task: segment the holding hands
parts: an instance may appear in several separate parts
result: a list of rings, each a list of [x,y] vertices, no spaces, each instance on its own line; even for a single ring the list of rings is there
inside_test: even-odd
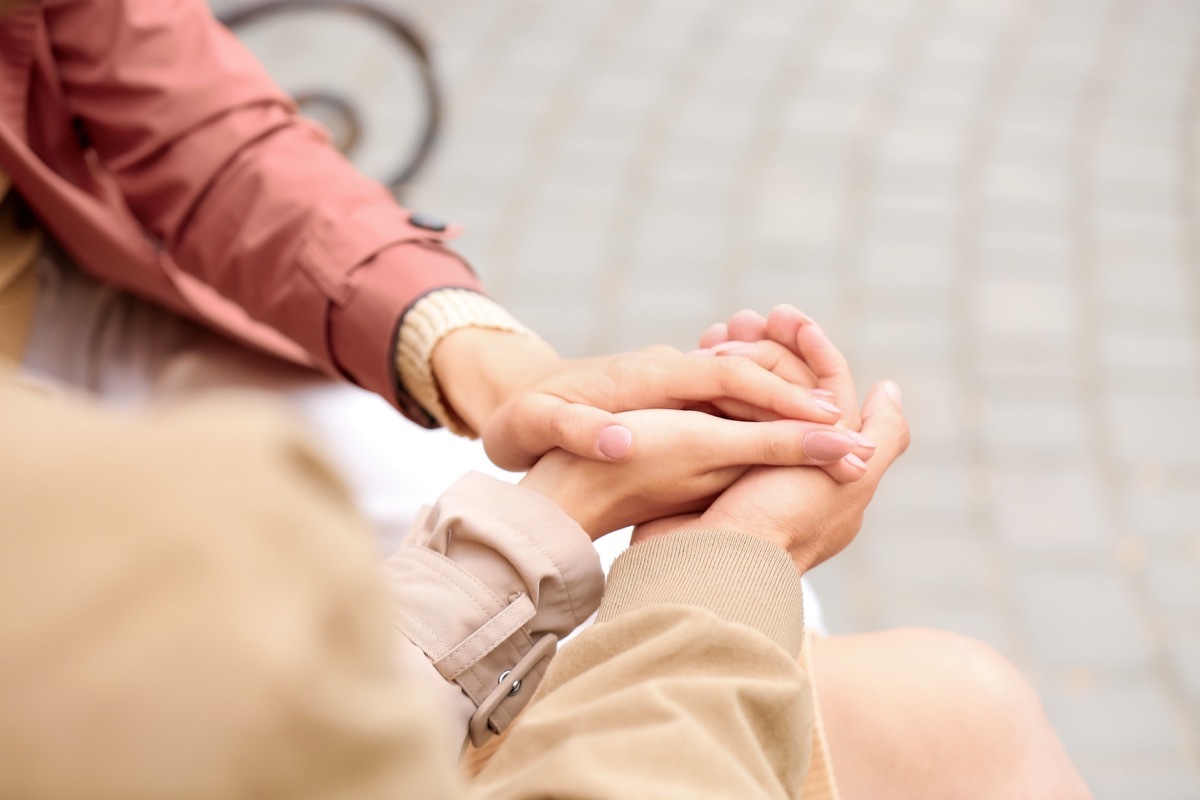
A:
[[[695,391],[679,393],[677,410],[651,409],[616,412],[606,424],[617,424],[630,431],[631,451],[622,464],[589,460],[560,449],[544,455],[522,482],[554,500],[594,538],[627,525],[640,524],[633,541],[686,528],[731,529],[766,538],[788,551],[803,572],[845,548],[860,528],[863,512],[884,472],[908,445],[908,428],[901,411],[899,387],[888,381],[873,387],[860,413],[847,361],[812,320],[791,306],[779,306],[767,318],[745,311],[704,333],[701,350],[685,358],[664,350],[643,351],[642,361],[613,362],[606,393],[632,407],[644,381],[654,382],[653,359],[665,366],[679,358],[715,365],[697,372]],[[712,391],[729,374],[740,376],[736,391]],[[781,392],[774,380],[793,388],[795,393]],[[728,419],[703,410],[740,418]]]

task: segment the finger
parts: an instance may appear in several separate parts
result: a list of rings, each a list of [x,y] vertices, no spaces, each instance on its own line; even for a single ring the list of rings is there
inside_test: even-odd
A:
[[[796,338],[798,331],[803,325],[812,324],[813,320],[794,306],[786,304],[782,304],[772,309],[767,318],[767,337],[785,346],[799,354]]]
[[[523,397],[503,415],[495,415],[484,432],[485,449],[489,458],[502,469],[517,471],[528,469],[543,455],[557,447],[589,460],[608,462],[622,461],[633,454],[636,444],[633,432],[621,423],[614,414],[583,404],[569,402],[549,394],[536,394]],[[494,426],[503,426],[503,435],[495,435]]]
[[[776,341],[763,340],[754,342],[732,341],[716,345],[710,351],[717,356],[740,356],[748,359],[793,384],[808,387],[816,386],[816,378],[800,357]],[[762,421],[780,419],[776,413],[736,400],[719,400],[715,404],[722,414],[730,418],[751,421]],[[829,391],[820,390],[811,392],[814,404],[831,411],[842,412],[836,405],[836,397]]]
[[[761,340],[752,342],[732,341],[717,345],[712,348],[713,355],[735,355],[747,358],[791,383],[809,388],[817,387],[817,380],[815,374],[797,354],[775,341],[769,340]]]
[[[735,313],[728,323],[728,333],[731,340],[750,342],[761,340],[766,337],[767,327],[767,320],[755,311],[744,309]]]
[[[869,471],[868,462],[861,456],[853,452],[834,464],[825,465],[821,467],[832,479],[840,483],[850,483],[858,481],[865,477]]]
[[[862,409],[863,427],[862,433],[876,444],[875,453],[868,465],[868,477],[876,483],[883,473],[907,448],[910,442],[910,435],[907,421],[902,412],[899,387],[893,381],[882,381],[874,386],[869,393]]]
[[[693,453],[710,453],[714,461],[706,467],[712,469],[736,465],[807,466],[835,465],[856,450],[859,445],[842,430],[831,426],[793,420],[782,420],[763,422],[747,422],[708,417],[697,421],[691,433],[689,446]]]
[[[729,399],[718,399],[708,406],[720,416],[735,420],[757,422],[780,420],[781,416],[775,413],[741,401]],[[703,404],[689,405],[687,410],[703,410]]]
[[[715,345],[728,341],[729,337],[728,326],[724,323],[716,323],[703,332],[697,345],[701,348],[709,348]]]
[[[664,400],[672,399],[683,405],[720,400],[736,400],[774,413],[783,418],[833,424],[841,418],[843,410],[827,401],[816,398],[804,387],[794,385],[743,357],[667,356],[659,359],[642,358],[629,362],[628,371],[620,376],[619,384],[628,388],[629,394],[624,397],[623,408],[671,407]]]
[[[833,392],[835,405],[844,410],[843,423],[856,430],[861,427],[858,405],[852,374],[847,360],[818,325],[812,323],[799,326],[795,338],[798,353],[816,377],[818,388]]]

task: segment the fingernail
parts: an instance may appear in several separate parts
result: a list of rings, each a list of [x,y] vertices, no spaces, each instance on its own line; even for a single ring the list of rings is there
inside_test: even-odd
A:
[[[804,439],[803,448],[806,455],[815,461],[828,462],[833,462],[846,456],[848,452],[854,448],[854,442],[842,433],[828,430],[818,430],[807,433]]]
[[[903,396],[900,387],[894,381],[885,381],[883,387],[885,391],[898,407],[903,405]]]
[[[752,351],[752,344],[740,341],[732,341],[716,345],[711,348],[712,352],[717,355],[728,354],[742,354]]]
[[[842,411],[839,407],[828,401],[820,399],[815,399],[815,405],[825,411],[841,416]]]
[[[835,393],[829,390],[822,389],[818,388],[810,389],[812,395],[820,397],[831,399],[835,397]]]
[[[876,447],[875,443],[861,433],[854,431],[846,431],[845,435],[855,441],[859,446],[873,449]]]
[[[848,454],[842,458],[842,461],[854,468],[865,472],[867,469],[866,463],[859,457],[853,454]]]
[[[616,425],[611,425],[604,428],[599,435],[597,445],[600,452],[609,459],[618,460],[628,456],[631,450],[632,442],[632,434],[630,430],[622,426]]]

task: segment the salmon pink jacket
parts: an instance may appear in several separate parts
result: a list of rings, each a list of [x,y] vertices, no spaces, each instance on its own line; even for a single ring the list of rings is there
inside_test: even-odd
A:
[[[36,0],[0,17],[0,166],[44,225],[86,272],[253,346],[345,377],[388,398],[413,420],[429,426],[433,421],[398,387],[393,358],[395,335],[405,310],[425,293],[440,287],[481,288],[467,264],[443,245],[448,233],[416,225],[385,188],[360,174],[336,152],[321,129],[299,117],[293,104],[253,57],[214,17],[203,0]]]

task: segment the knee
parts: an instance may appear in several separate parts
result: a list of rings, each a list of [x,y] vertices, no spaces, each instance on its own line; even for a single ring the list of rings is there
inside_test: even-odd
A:
[[[1043,715],[1041,702],[1032,686],[1010,661],[991,645],[959,634],[933,629],[912,628],[891,631],[887,634],[900,640],[900,649],[906,652],[925,674],[923,693],[945,711],[960,715],[983,715],[993,724],[1000,723],[1013,734],[1019,719]]]
[[[1090,796],[1052,726],[1033,686],[1005,656],[988,644],[959,634],[927,629],[907,629],[890,633],[904,639],[901,649],[908,651],[924,676],[918,681],[920,702],[930,720],[941,720],[945,738],[941,745],[957,751],[958,760],[977,781],[981,771],[992,773],[986,780],[994,787],[1006,787],[996,797],[1081,798]]]

